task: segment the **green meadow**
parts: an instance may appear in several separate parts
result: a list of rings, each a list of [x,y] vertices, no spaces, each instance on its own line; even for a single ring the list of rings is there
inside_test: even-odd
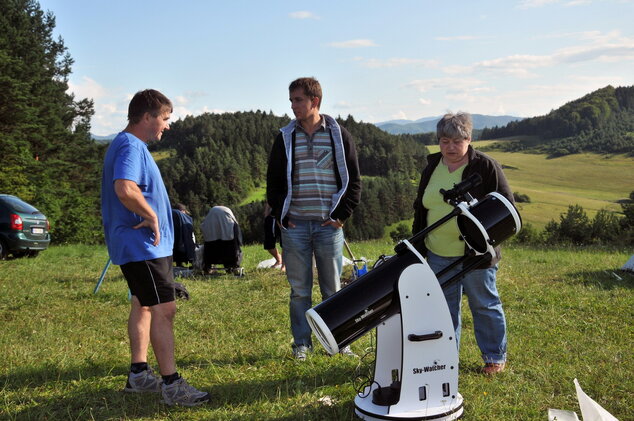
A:
[[[589,216],[593,217],[599,209],[605,208],[614,211],[621,211],[619,200],[627,199],[634,188],[634,157],[623,155],[574,154],[556,158],[551,158],[543,154],[515,153],[492,151],[485,151],[504,166],[504,170],[513,191],[528,195],[531,203],[519,203],[518,207],[524,223],[528,222],[541,229],[551,220],[559,221],[559,215],[567,211],[569,205],[580,204]],[[475,141],[473,147],[480,148],[490,145],[493,141]],[[438,146],[428,146],[430,152],[438,152]]]
[[[182,278],[192,297],[189,301],[179,300],[175,328],[179,371],[194,385],[213,394],[212,403],[196,408],[166,407],[157,396],[122,393],[129,362],[126,322],[129,305],[126,286],[118,267],[111,266],[98,293],[92,294],[108,256],[103,246],[54,246],[35,258],[0,261],[0,347],[3,359],[0,368],[0,420],[354,420],[354,397],[374,368],[373,334],[369,332],[351,345],[360,358],[327,355],[318,343],[309,359],[301,364],[292,358],[288,314],[288,285],[283,272],[255,267],[269,255],[258,245],[244,247],[246,277],[225,276]],[[460,389],[465,405],[464,421],[500,420],[545,421],[549,407],[580,412],[572,379],[577,378],[585,392],[620,420],[632,419],[634,407],[631,396],[634,386],[632,345],[634,341],[634,275],[617,270],[630,257],[632,250],[589,248],[531,248],[513,245],[506,246],[497,281],[509,324],[509,365],[505,372],[491,378],[480,375],[481,360],[473,335],[470,312],[463,312],[464,331],[460,357]],[[355,255],[375,259],[381,254],[393,254],[393,244],[383,240],[349,244]],[[153,356],[148,362],[157,367]]]

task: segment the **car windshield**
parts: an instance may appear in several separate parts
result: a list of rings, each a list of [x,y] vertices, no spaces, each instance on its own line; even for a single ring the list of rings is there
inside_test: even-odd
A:
[[[0,198],[0,200],[6,204],[16,212],[33,214],[36,213],[41,213],[37,209],[25,202],[21,200],[16,197],[10,196],[5,196]]]

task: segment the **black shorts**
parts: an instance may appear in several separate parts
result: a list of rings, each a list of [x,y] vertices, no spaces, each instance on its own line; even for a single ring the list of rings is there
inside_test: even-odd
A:
[[[175,300],[175,293],[173,277],[173,256],[169,256],[150,260],[126,263],[120,266],[122,272],[127,282],[132,295],[136,296],[142,306],[153,306],[159,304],[170,302]]]
[[[281,246],[282,246],[280,229],[276,222],[275,218],[270,215],[264,218],[264,241],[263,245],[264,249],[268,250],[276,248],[276,240],[278,240]]]

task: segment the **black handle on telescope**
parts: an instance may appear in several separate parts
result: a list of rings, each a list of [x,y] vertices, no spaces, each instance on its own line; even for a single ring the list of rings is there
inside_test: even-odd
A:
[[[438,339],[442,338],[443,334],[442,331],[435,331],[435,332],[428,334],[419,335],[413,334],[409,334],[408,336],[408,340],[412,342],[418,342],[430,340]]]

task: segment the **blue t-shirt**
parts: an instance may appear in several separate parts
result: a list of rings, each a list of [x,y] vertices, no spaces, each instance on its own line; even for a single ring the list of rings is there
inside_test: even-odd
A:
[[[159,170],[145,143],[130,133],[120,132],[109,147],[105,157],[102,178],[102,215],[106,242],[110,258],[114,264],[120,265],[131,262],[148,260],[172,255],[173,239],[173,223],[169,198]],[[134,181],[141,190],[143,195],[158,217],[160,234],[160,242],[158,246],[153,246],[154,236],[152,230],[146,227],[136,229],[132,228],[142,222],[143,218],[125,208],[116,195],[113,184],[118,178]]]

